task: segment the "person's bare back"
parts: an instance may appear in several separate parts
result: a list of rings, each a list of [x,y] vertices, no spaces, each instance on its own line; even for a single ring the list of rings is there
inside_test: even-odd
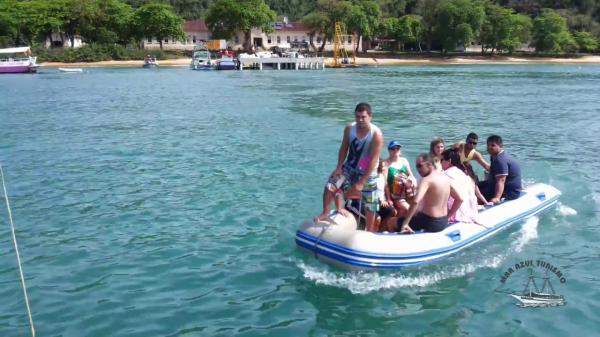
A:
[[[422,229],[429,232],[437,232],[443,230],[448,224],[448,216],[453,215],[462,203],[462,198],[447,177],[435,169],[432,156],[428,154],[422,154],[417,157],[416,166],[419,173],[423,178],[417,189],[417,193],[411,204],[407,215],[402,221],[401,228],[402,232],[413,232],[413,228],[418,230]],[[448,200],[451,195],[456,200],[450,210],[447,209]],[[421,204],[421,211],[417,214],[417,207]]]
[[[421,212],[432,217],[438,217],[447,216],[448,213],[447,204],[450,194],[450,184],[449,179],[442,174],[436,171],[434,171],[422,179],[421,186],[426,190],[422,200],[422,208]]]

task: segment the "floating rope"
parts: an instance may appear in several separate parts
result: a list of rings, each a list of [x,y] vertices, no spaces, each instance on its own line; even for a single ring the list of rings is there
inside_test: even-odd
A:
[[[31,332],[32,337],[35,337],[35,330],[30,307],[28,297],[24,276],[21,264],[20,256],[13,222],[12,215],[7,192],[3,172],[2,166],[0,163],[0,173],[2,181],[3,188],[5,200],[11,227],[12,235],[17,261],[20,277],[21,284],[23,291],[25,302],[29,320]]]

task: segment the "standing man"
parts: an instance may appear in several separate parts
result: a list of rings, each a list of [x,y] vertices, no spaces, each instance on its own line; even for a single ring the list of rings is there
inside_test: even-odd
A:
[[[488,180],[479,183],[479,188],[486,199],[495,204],[499,203],[503,197],[510,201],[519,197],[522,190],[521,171],[520,166],[517,161],[504,151],[502,138],[497,135],[490,135],[487,140],[487,150],[491,157],[491,162],[489,176]]]
[[[427,232],[438,232],[444,230],[448,225],[448,217],[454,216],[463,203],[463,199],[451,182],[446,176],[435,168],[433,162],[433,157],[429,154],[420,154],[416,160],[416,167],[419,173],[423,178],[418,186],[416,196],[411,204],[406,217],[398,219],[398,223],[401,223],[401,231],[410,233],[416,230],[423,230]],[[454,201],[450,210],[448,210],[448,200],[451,195]],[[421,211],[417,212],[420,203],[422,206]]]
[[[346,216],[350,216],[349,212],[344,208],[341,193],[345,193],[346,198],[353,199],[360,198],[365,207],[366,225],[367,230],[374,231],[374,226],[376,213],[379,209],[379,199],[377,193],[377,168],[383,141],[383,136],[381,130],[371,122],[372,118],[372,113],[370,105],[366,103],[359,103],[355,109],[355,122],[346,126],[344,130],[343,139],[339,150],[337,166],[330,177],[330,182],[323,191],[323,211],[314,220],[319,221],[328,217],[331,203],[335,196],[337,211]],[[339,181],[344,181],[340,185]]]

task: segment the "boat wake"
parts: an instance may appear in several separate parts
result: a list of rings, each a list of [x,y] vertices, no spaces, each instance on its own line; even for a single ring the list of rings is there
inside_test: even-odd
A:
[[[521,228],[519,232],[519,236],[513,243],[511,248],[512,252],[521,252],[524,246],[529,242],[537,238],[538,236],[538,232],[537,230],[539,221],[539,217],[535,216],[527,219]]]
[[[318,266],[311,266],[299,261],[298,266],[303,272],[304,277],[318,284],[327,285],[347,289],[354,294],[365,294],[382,290],[396,289],[412,287],[423,287],[431,285],[447,279],[462,277],[473,272],[478,269],[488,267],[493,268],[499,266],[505,258],[499,256],[484,259],[478,262],[440,269],[433,271],[426,271],[407,273],[398,272],[388,273],[380,273],[375,271],[337,272],[324,269],[322,265]]]
[[[558,205],[557,210],[558,214],[562,215],[563,216],[570,216],[577,215],[577,211],[574,209],[563,204],[559,202]]]
[[[534,216],[526,220],[520,230],[514,234],[516,238],[510,241],[512,247],[494,256],[482,256],[481,252],[474,254],[468,254],[468,258],[460,258],[469,261],[468,263],[457,261],[451,265],[434,265],[403,269],[402,271],[389,272],[367,271],[353,271],[347,272],[331,269],[319,263],[309,264],[299,260],[295,262],[305,278],[318,284],[347,289],[354,294],[365,294],[378,291],[414,287],[425,287],[449,279],[462,277],[483,268],[498,268],[508,256],[512,256],[516,252],[520,252],[527,243],[538,237],[537,227],[540,219]]]

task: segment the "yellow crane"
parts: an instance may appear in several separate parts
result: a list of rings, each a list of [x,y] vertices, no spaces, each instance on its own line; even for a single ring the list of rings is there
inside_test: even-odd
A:
[[[355,46],[356,46],[357,40],[355,36],[347,34],[342,34],[342,23],[337,20],[335,24],[334,47],[334,62],[333,67],[337,68],[347,66],[349,63],[349,59],[348,54],[344,46],[344,39],[351,36]],[[352,60],[352,64],[355,65],[356,63],[355,47],[352,51],[353,56]]]

